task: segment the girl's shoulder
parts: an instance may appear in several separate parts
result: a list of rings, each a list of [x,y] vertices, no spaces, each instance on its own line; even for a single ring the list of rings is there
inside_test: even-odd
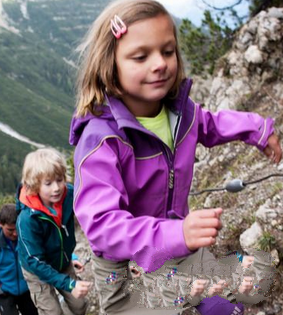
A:
[[[84,127],[76,135],[77,138],[76,143],[75,157],[80,160],[82,159],[91,152],[97,151],[101,146],[102,144],[110,139],[116,138],[117,139],[122,140],[122,142],[128,142],[128,138],[124,130],[125,129],[119,129],[118,125],[116,121],[112,116],[105,117],[92,117]]]
[[[125,133],[123,130],[119,129],[117,121],[114,118],[108,106],[104,106],[103,112],[101,115],[97,116],[90,114],[82,118],[78,118],[74,117],[72,120],[70,134],[70,143],[73,145],[80,145],[82,142],[91,144],[92,147],[100,143],[102,139],[110,137],[117,137],[125,138]]]

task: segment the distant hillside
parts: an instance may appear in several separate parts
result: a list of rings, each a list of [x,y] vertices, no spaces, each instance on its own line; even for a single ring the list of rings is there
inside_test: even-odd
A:
[[[97,0],[49,0],[45,1],[37,0],[0,0],[0,123],[4,123],[20,134],[36,142],[66,149],[70,149],[68,143],[68,133],[69,125],[74,106],[74,95],[73,91],[75,70],[73,50],[92,22],[109,1]],[[30,145],[21,143],[0,132],[0,194],[14,191],[15,184],[19,179],[19,173],[23,159],[27,152],[33,149]],[[16,161],[13,159],[17,155]]]

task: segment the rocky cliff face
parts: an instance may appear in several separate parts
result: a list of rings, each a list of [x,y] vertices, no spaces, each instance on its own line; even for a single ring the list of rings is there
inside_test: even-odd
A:
[[[216,73],[212,79],[211,87],[207,97],[200,99],[211,110],[231,109],[257,112],[265,117],[270,116],[274,118],[276,131],[282,138],[283,128],[283,8],[272,8],[267,11],[263,11],[241,28],[237,35],[232,50],[219,60]],[[212,250],[217,255],[223,254],[229,250],[236,250],[249,247],[259,247],[266,251],[271,252],[275,259],[279,273],[279,277],[274,292],[268,301],[254,306],[244,314],[283,314],[283,296],[282,289],[279,285],[282,281],[283,255],[283,177],[278,176],[248,186],[241,192],[236,194],[225,192],[219,192],[188,197],[191,209],[197,209],[205,207],[224,207],[223,226],[217,245]],[[275,173],[283,176],[283,163],[277,166],[272,164],[258,150],[239,143],[232,143],[211,149],[198,148],[193,190],[199,190],[210,187],[223,187],[234,178],[239,178],[244,181],[252,181]],[[194,89],[193,96],[196,100],[199,96]],[[207,85],[202,83],[197,81],[197,85]]]
[[[231,51],[219,61],[217,74],[213,81],[209,97],[207,101],[211,109],[235,109],[240,108],[257,93],[264,92],[265,87],[272,82],[277,82],[270,92],[276,100],[283,100],[282,88],[283,66],[282,51],[283,53],[283,8],[272,8],[267,11],[263,11],[241,28],[238,34]]]

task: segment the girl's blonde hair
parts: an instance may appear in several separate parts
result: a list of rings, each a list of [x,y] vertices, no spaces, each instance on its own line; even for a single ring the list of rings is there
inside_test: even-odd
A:
[[[177,77],[175,83],[167,95],[173,98],[177,95],[179,86],[184,77],[184,70],[177,39],[177,30],[173,20],[168,11],[158,2],[154,0],[121,0],[111,3],[94,22],[81,45],[76,49],[80,54],[80,58],[79,73],[77,85],[77,116],[84,116],[88,113],[96,114],[95,105],[101,105],[105,102],[104,95],[106,91],[108,95],[121,97],[121,90],[119,86],[115,57],[116,44],[117,40],[113,34],[110,27],[110,22],[117,14],[123,21],[127,27],[136,22],[161,15],[167,15],[172,21],[177,46],[176,51],[178,66]]]
[[[66,182],[67,178],[67,166],[66,161],[64,157],[61,153],[56,150],[52,148],[42,148],[44,149],[39,149],[28,154],[25,158],[22,173],[22,178],[21,182],[27,189],[29,194],[38,194],[40,186],[43,177],[46,177],[53,181],[57,176],[62,177]]]

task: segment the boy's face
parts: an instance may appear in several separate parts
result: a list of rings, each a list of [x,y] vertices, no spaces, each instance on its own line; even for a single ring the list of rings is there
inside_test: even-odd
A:
[[[60,177],[56,176],[55,179],[51,179],[48,177],[43,177],[39,188],[39,195],[44,205],[47,206],[52,207],[54,203],[56,203],[60,201],[64,192],[65,186],[65,181],[63,177]]]
[[[6,238],[12,241],[16,241],[18,236],[17,233],[16,229],[16,225],[14,224],[0,224],[1,227],[4,235]]]
[[[136,116],[153,116],[157,114],[160,108],[160,100],[165,97],[175,82],[178,68],[176,52],[176,43],[172,21],[165,15],[158,15],[160,16],[139,21],[134,23],[128,27],[128,31],[117,42],[116,59],[119,81],[124,93],[122,99],[131,112]]]

